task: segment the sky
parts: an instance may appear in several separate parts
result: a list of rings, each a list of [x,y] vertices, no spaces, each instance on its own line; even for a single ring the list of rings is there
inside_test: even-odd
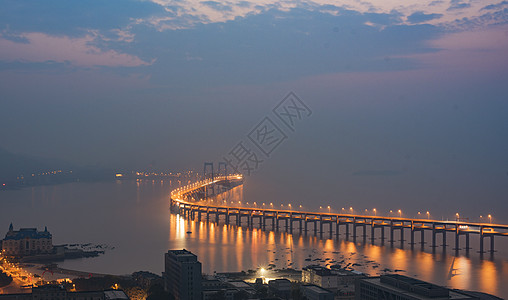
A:
[[[473,220],[490,212],[498,222],[508,222],[508,1],[497,0],[283,1],[174,1],[86,0],[72,3],[64,0],[36,1],[0,0],[0,147],[13,152],[65,160],[76,164],[117,168],[203,169],[203,162],[230,159],[240,143],[258,155],[256,166],[246,180],[244,194],[246,200],[298,205],[313,208],[330,205],[334,209],[351,206],[355,209],[401,210],[409,216],[429,209],[435,218],[453,218],[457,211]],[[267,117],[282,133],[280,143],[272,143],[268,156],[251,143]],[[288,127],[275,111],[294,99],[308,108]]]

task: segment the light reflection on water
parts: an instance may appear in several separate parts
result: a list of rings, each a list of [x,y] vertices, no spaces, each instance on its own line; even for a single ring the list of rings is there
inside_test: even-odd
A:
[[[507,287],[502,285],[503,278],[508,278],[508,262],[504,259],[480,260],[476,253],[469,258],[462,256],[456,256],[440,252],[435,254],[414,250],[406,250],[367,243],[330,239],[319,239],[312,235],[288,234],[284,232],[263,231],[257,228],[239,227],[222,224],[218,225],[210,224],[200,228],[208,231],[215,226],[222,227],[221,234],[217,234],[213,239],[209,234],[193,233],[185,238],[188,248],[198,254],[199,258],[203,263],[203,271],[209,273],[224,271],[238,271],[263,267],[267,268],[269,264],[274,264],[278,268],[284,268],[293,267],[299,269],[306,265],[314,263],[321,264],[342,262],[343,267],[348,265],[359,271],[374,275],[384,274],[387,269],[445,286],[462,289],[479,290],[493,294],[502,295],[507,293]],[[179,223],[184,218],[172,214],[171,221]],[[181,234],[174,232],[170,240],[174,241]],[[220,258],[215,254],[216,250],[221,251]],[[189,226],[196,221],[186,221]],[[309,257],[312,261],[306,261]],[[214,239],[214,243],[209,242]],[[206,222],[197,222],[202,224]]]
[[[313,263],[323,264],[341,262],[343,266],[357,264],[353,268],[373,275],[382,274],[384,269],[399,269],[401,273],[445,286],[482,291],[506,297],[508,293],[507,279],[508,275],[508,239],[496,238],[497,252],[492,261],[487,254],[483,261],[474,248],[467,258],[463,250],[457,258],[449,245],[445,254],[439,247],[432,254],[428,243],[423,253],[417,246],[413,252],[407,244],[404,250],[398,248],[400,243],[396,242],[393,249],[388,243],[381,247],[377,239],[373,246],[369,237],[364,244],[361,238],[356,243],[343,240],[343,235],[338,239],[321,239],[312,235],[288,234],[283,231],[276,232],[210,223],[187,220],[178,215],[169,213],[168,192],[179,183],[143,181],[119,181],[109,183],[81,183],[31,188],[18,191],[8,191],[0,193],[0,235],[4,233],[12,220],[15,227],[37,227],[41,229],[46,224],[53,235],[55,244],[70,243],[105,243],[117,248],[97,258],[64,261],[61,267],[101,273],[125,274],[140,270],[146,270],[161,274],[163,266],[163,253],[170,249],[186,248],[197,254],[206,273],[246,270],[274,264],[279,268],[293,267],[298,268]],[[236,189],[220,197],[227,201],[242,199],[242,189]],[[477,249],[478,239],[472,235],[471,246]],[[430,241],[430,236],[425,235],[426,242]],[[320,263],[314,259],[325,260]],[[272,222],[267,222],[268,229]]]

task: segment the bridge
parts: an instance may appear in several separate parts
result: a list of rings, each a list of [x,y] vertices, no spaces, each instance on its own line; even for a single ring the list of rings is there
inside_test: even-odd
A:
[[[238,227],[245,224],[251,228],[255,227],[265,230],[279,231],[283,227],[288,234],[297,229],[300,233],[306,233],[310,230],[321,237],[328,232],[331,239],[334,235],[338,237],[342,231],[348,241],[350,237],[356,242],[358,232],[361,228],[361,236],[366,242],[368,229],[370,229],[370,238],[373,244],[377,233],[383,245],[386,238],[385,229],[389,231],[389,243],[393,246],[395,239],[395,232],[399,232],[400,243],[401,249],[406,241],[404,231],[409,232],[411,249],[416,245],[416,236],[420,234],[419,243],[423,251],[425,243],[425,231],[431,232],[431,246],[434,251],[438,246],[437,236],[441,235],[443,251],[447,246],[447,233],[454,233],[455,245],[454,250],[459,251],[461,237],[464,237],[466,254],[470,249],[470,234],[479,235],[479,254],[486,253],[484,243],[485,238],[490,239],[490,246],[488,250],[492,255],[495,251],[494,242],[496,236],[508,236],[508,225],[462,221],[448,221],[428,219],[397,217],[392,217],[352,214],[312,212],[289,209],[281,209],[235,206],[207,201],[211,196],[218,195],[244,183],[241,175],[227,175],[214,177],[179,188],[171,192],[171,209],[183,216],[198,221],[204,220],[219,223],[232,224],[232,219]],[[308,229],[311,224],[313,229]]]

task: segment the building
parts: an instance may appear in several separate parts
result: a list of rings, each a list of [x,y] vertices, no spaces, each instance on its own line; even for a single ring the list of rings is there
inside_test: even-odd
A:
[[[310,265],[302,269],[302,282],[318,286],[327,289],[336,290],[342,287],[346,287],[350,285],[354,286],[356,278],[364,278],[366,277],[363,273],[355,271],[351,271],[343,269],[335,268],[329,269],[321,266],[315,265]]]
[[[301,288],[302,294],[309,300],[334,300],[334,294],[333,292],[315,285],[302,285]]]
[[[269,290],[274,294],[279,297],[283,299],[290,299],[291,293],[291,282],[287,279],[273,279],[275,280],[270,280],[268,283]]]
[[[174,296],[176,300],[200,300],[202,292],[202,267],[201,263],[197,260],[197,256],[184,249],[182,250],[169,250],[165,255],[165,271],[163,274],[165,290]]]
[[[318,265],[311,265],[302,269],[302,282],[308,284],[314,285],[328,290],[334,293],[336,299],[347,300],[355,299],[355,281],[359,278],[366,278],[367,276],[360,272],[347,270],[339,268],[333,268],[329,269]]]
[[[31,293],[7,294],[0,294],[0,300],[129,300],[128,296],[121,290],[92,291],[78,292],[68,292],[62,285],[45,285],[38,287],[33,287]]]
[[[15,231],[11,222],[7,233],[1,244],[3,254],[11,256],[20,256],[18,257],[42,254],[50,254],[53,252],[52,235],[48,231],[46,226],[45,231],[38,231],[37,228],[22,228],[18,231]]]
[[[457,290],[451,290],[447,288],[439,286],[406,276],[395,274],[383,275],[379,277],[373,277],[360,279],[356,280],[355,299],[360,300],[381,300],[385,299],[412,300],[439,300],[443,299],[462,300],[474,300],[481,299],[474,296],[470,296]]]

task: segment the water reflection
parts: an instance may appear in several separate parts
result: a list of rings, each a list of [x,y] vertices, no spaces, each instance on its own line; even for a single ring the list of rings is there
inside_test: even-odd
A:
[[[254,228],[239,228],[235,226],[188,220],[177,214],[170,214],[168,194],[172,187],[166,183],[162,186],[157,182],[126,182],[119,183],[85,183],[33,188],[17,191],[8,191],[1,194],[3,207],[0,211],[0,232],[7,229],[11,220],[15,226],[36,227],[47,225],[53,235],[55,244],[70,243],[103,243],[113,245],[116,249],[94,259],[69,260],[61,263],[61,267],[101,273],[126,274],[141,270],[147,270],[160,274],[163,268],[163,254],[169,249],[185,248],[197,254],[206,273],[247,270],[274,265],[278,268],[292,267],[298,269],[309,264],[339,264],[373,275],[382,274],[387,270],[394,271],[446,286],[482,291],[502,296],[508,295],[508,285],[504,284],[508,278],[507,239],[499,238],[496,242],[498,251],[492,260],[481,260],[476,248],[471,250],[470,257],[464,256],[465,251],[461,251],[458,256],[452,255],[456,252],[448,246],[448,253],[437,249],[434,255],[430,246],[424,251],[397,248],[397,243],[392,249],[389,243],[382,247],[380,239],[375,240],[375,244],[347,241],[344,234],[332,239],[321,239],[313,235],[311,224],[308,234],[287,234],[282,226],[279,232],[259,230],[257,222]],[[237,189],[225,196],[230,200],[241,195],[241,189]],[[472,235],[471,244],[473,248],[477,246],[477,238]]]
[[[198,235],[210,237],[209,239],[195,242],[187,237],[189,249],[197,253],[203,263],[204,272],[211,273],[215,271],[235,271],[253,269],[262,266],[274,265],[278,268],[285,268],[292,267],[298,269],[310,264],[332,265],[337,264],[373,275],[379,275],[388,272],[393,272],[415,277],[442,285],[462,289],[478,290],[499,295],[508,292],[507,288],[501,285],[501,278],[507,278],[507,261],[502,259],[493,261],[474,259],[463,256],[455,256],[440,252],[435,254],[423,252],[416,250],[406,250],[367,243],[366,244],[334,239],[321,239],[311,234],[289,234],[285,232],[264,231],[258,228],[252,228],[222,225],[221,236],[217,237],[220,244],[212,242],[216,225],[212,223],[201,222],[204,226],[195,227],[200,231],[204,229],[207,233]],[[182,224],[179,216],[174,215],[170,217],[172,223]],[[181,239],[182,235],[176,233],[170,236],[170,241]],[[216,249],[221,254],[216,254]]]

